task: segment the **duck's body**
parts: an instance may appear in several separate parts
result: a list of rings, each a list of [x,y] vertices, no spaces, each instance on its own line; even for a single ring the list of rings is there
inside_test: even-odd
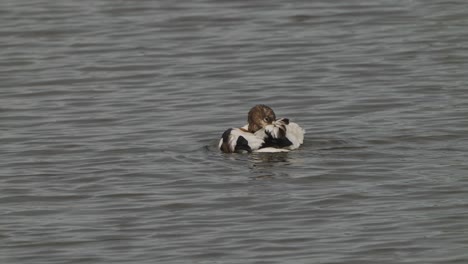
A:
[[[285,118],[277,119],[272,109],[264,105],[257,105],[250,110],[248,116],[248,124],[240,128],[230,128],[224,132],[218,146],[220,150],[227,153],[240,152],[285,152],[296,149],[302,144],[305,131],[298,124],[291,122]]]

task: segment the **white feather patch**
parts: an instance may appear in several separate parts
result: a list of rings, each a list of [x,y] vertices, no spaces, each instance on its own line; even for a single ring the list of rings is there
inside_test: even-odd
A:
[[[304,129],[300,127],[297,123],[291,122],[286,126],[286,137],[293,143],[291,146],[287,147],[292,150],[295,149],[299,148],[299,146],[304,143],[303,142],[305,131]]]
[[[273,153],[284,152],[288,152],[291,150],[283,148],[265,147],[267,148],[262,148],[255,151],[253,152],[266,153]]]
[[[235,152],[236,145],[239,138],[241,135],[248,143],[248,144],[252,151],[256,150],[260,148],[264,142],[263,138],[255,136],[255,134],[248,132],[246,132],[238,128],[233,128],[230,133],[228,138],[228,142],[227,142],[230,152]],[[220,148],[223,143],[223,139],[221,138],[218,148]]]
[[[298,148],[303,142],[305,131],[304,129],[300,127],[297,123],[291,122],[287,124],[281,119],[279,119],[272,124],[265,127],[265,128],[258,131],[256,133],[263,138],[267,138],[267,133],[271,135],[274,138],[281,138],[283,134],[293,145],[286,147],[286,149],[293,150]]]

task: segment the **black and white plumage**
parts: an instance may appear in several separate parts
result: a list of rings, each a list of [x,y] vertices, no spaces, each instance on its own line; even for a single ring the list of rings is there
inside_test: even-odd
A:
[[[224,132],[218,146],[220,150],[226,153],[241,152],[285,152],[296,149],[302,144],[305,132],[298,124],[291,122],[286,118],[276,119],[275,114],[271,108],[265,105],[257,105],[250,110],[248,114],[248,124],[240,128],[230,128]]]

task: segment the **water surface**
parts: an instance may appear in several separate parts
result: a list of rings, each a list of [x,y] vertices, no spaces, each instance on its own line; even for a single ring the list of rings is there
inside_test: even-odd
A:
[[[0,138],[0,259],[2,263],[431,263],[466,263],[468,259],[468,183],[467,176],[468,48],[468,10],[464,1],[417,0],[379,1],[233,1],[59,1],[28,1],[3,1],[0,5]],[[288,117],[307,129],[304,147],[291,153],[238,155],[220,153],[215,146],[225,128],[244,125],[248,109],[258,103],[270,105],[279,117]]]

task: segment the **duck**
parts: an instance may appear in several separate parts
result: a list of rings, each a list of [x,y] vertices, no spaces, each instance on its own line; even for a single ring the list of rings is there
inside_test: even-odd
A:
[[[259,103],[250,109],[247,116],[247,124],[239,128],[228,128],[222,135],[218,145],[219,150],[225,153],[280,152],[288,152],[299,148],[303,143],[305,130],[296,123],[292,122],[287,118],[276,118],[275,112],[268,106]]]

